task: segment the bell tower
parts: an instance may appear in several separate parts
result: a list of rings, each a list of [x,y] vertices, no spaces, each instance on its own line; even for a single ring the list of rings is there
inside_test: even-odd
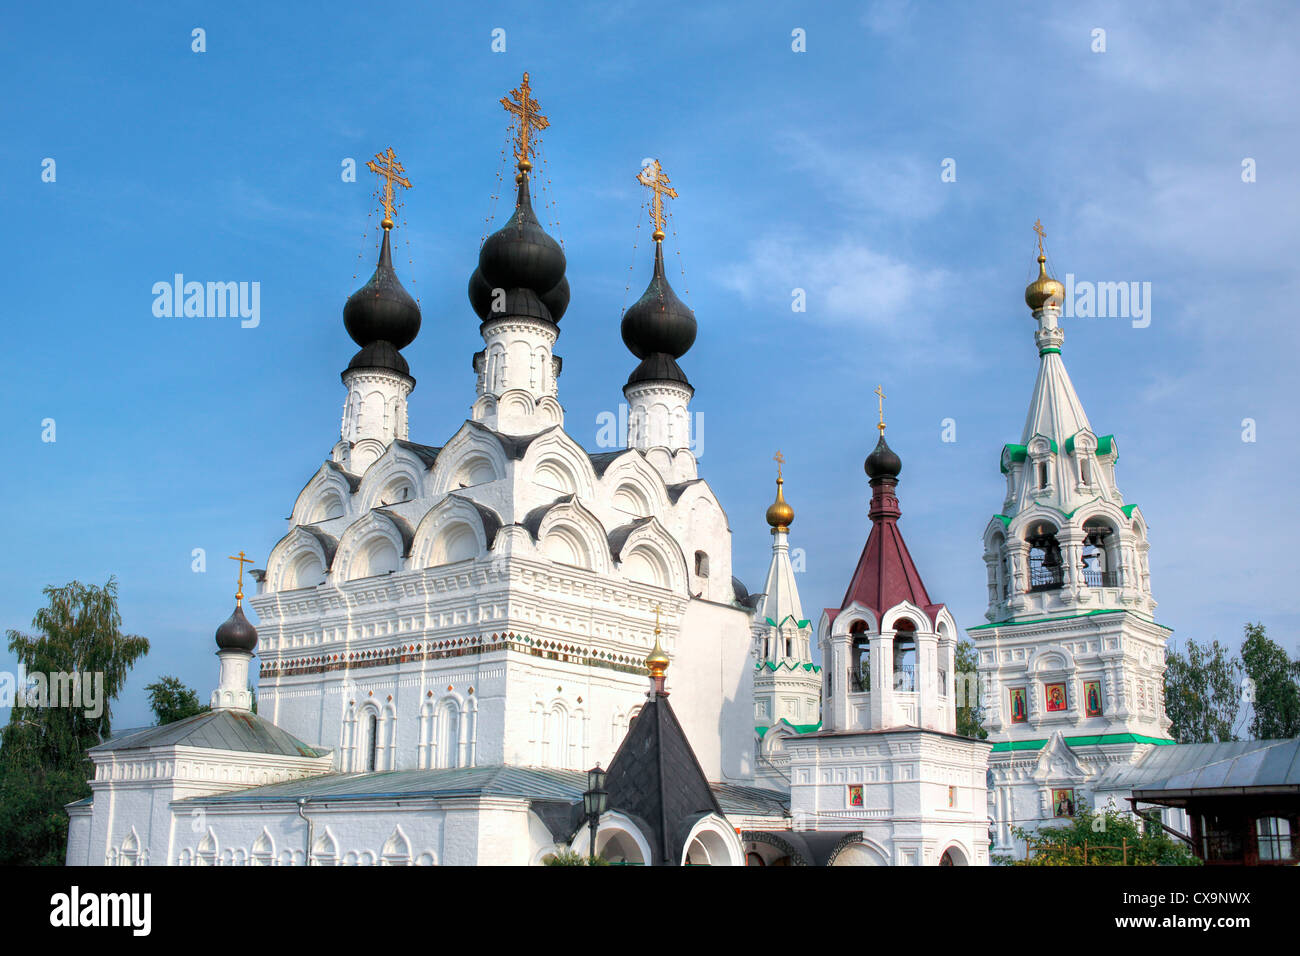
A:
[[[992,749],[990,803],[996,826],[996,852],[1011,852],[1010,824],[1058,816],[1057,809],[1090,797],[1090,781],[1114,765],[1135,761],[1153,745],[1170,743],[1162,693],[1168,628],[1155,623],[1148,563],[1147,523],[1137,505],[1126,502],[1116,483],[1117,444],[1112,434],[1095,434],[1061,358],[1065,334],[1060,325],[1063,286],[1048,274],[1042,223],[1036,223],[1038,277],[1026,288],[1025,299],[1034,321],[1039,367],[1026,421],[1019,442],[1003,446],[999,464],[1006,481],[1005,499],[984,530],[984,553],[988,590],[987,623],[967,629],[977,648],[979,677]]]

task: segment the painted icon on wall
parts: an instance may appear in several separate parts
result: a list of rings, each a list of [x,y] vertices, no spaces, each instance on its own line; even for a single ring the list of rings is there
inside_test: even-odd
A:
[[[1045,685],[1045,692],[1046,710],[1049,712],[1062,711],[1066,709],[1066,688],[1064,683],[1055,683]]]
[[[1026,693],[1024,687],[1010,688],[1010,707],[1011,719],[1012,723],[1025,722],[1027,718]]]
[[[1102,704],[1100,694],[1100,681],[1086,681],[1084,685],[1085,716],[1094,717],[1102,715]]]
[[[1072,817],[1075,812],[1075,793],[1073,789],[1053,789],[1052,795],[1054,817]]]
[[[851,807],[863,807],[863,787],[859,784],[848,785],[848,805]]]
[[[948,788],[948,804],[949,808],[955,808],[956,804],[956,787],[950,785]]]

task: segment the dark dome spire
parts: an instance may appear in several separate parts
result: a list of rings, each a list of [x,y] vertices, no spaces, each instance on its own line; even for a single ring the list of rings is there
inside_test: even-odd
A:
[[[676,295],[664,273],[662,240],[656,240],[654,270],[650,283],[641,297],[625,312],[621,324],[621,334],[624,342],[633,355],[642,361],[629,379],[628,385],[640,381],[669,380],[690,384],[675,361],[691,349],[697,334],[697,321],[693,312]]]
[[[884,478],[896,479],[901,471],[901,458],[887,445],[882,428],[878,442],[875,448],[866,459],[864,467],[870,479],[874,480]]]
[[[561,319],[569,303],[569,287],[565,276],[566,258],[562,248],[541,226],[532,208],[527,170],[520,167],[516,210],[503,227],[487,238],[480,251],[478,266],[470,278],[468,293],[471,305],[481,320],[511,315],[536,318],[555,323]],[[505,295],[500,311],[493,311],[495,289],[503,290]]]
[[[245,616],[241,605],[237,604],[232,615],[216,630],[215,637],[218,648],[222,650],[241,650],[253,653],[258,643],[258,632]]]
[[[389,228],[385,227],[377,266],[369,281],[348,299],[343,311],[345,327],[352,338],[362,349],[350,361],[348,368],[373,367],[388,368],[409,376],[409,367],[399,351],[415,339],[421,327],[421,310],[398,280],[392,266]]]

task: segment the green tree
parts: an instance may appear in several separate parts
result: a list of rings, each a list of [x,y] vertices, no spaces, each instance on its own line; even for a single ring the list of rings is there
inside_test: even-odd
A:
[[[115,579],[111,578],[103,588],[74,581],[62,587],[46,586],[47,606],[38,610],[33,621],[36,637],[9,630],[7,644],[26,674],[45,681],[49,675],[79,675],[82,696],[77,707],[62,699],[15,699],[8,724],[0,732],[0,864],[62,864],[66,852],[67,818],[63,806],[88,795],[91,764],[84,751],[111,734],[111,702],[117,698],[135,661],[148,652],[149,642],[143,637],[122,634]],[[87,706],[86,684],[95,700]]]
[[[1250,735],[1256,739],[1279,739],[1300,736],[1300,661],[1292,660],[1284,649],[1268,637],[1263,624],[1245,624],[1245,637],[1242,647],[1242,659],[1245,673],[1249,680],[1247,686],[1249,697],[1253,699],[1252,717],[1249,726]]]
[[[1186,644],[1185,654],[1172,650],[1167,654],[1165,677],[1165,695],[1166,713],[1171,722],[1170,734],[1180,743],[1226,742],[1237,739],[1233,729],[1240,705],[1242,665],[1217,639],[1202,646],[1190,638]]]
[[[1108,808],[1101,814],[1081,803],[1075,816],[1062,826],[1046,827],[1033,832],[1017,827],[1012,828],[1013,835],[1026,842],[1028,852],[1024,860],[1007,861],[1019,866],[1122,865],[1199,865],[1200,861],[1184,841],[1172,839],[1155,821],[1140,821],[1132,815]]]
[[[983,726],[985,712],[977,677],[978,655],[973,643],[963,639],[956,645],[955,656],[956,732],[961,735],[982,739],[987,738],[988,732]]]
[[[609,866],[608,861],[602,856],[597,856],[593,862],[584,854],[580,854],[568,849],[563,849],[557,853],[546,857],[543,865],[550,866]]]
[[[207,707],[201,705],[196,691],[186,686],[177,677],[165,675],[157,682],[147,685],[145,689],[149,695],[150,706],[160,726],[190,717],[206,711]]]

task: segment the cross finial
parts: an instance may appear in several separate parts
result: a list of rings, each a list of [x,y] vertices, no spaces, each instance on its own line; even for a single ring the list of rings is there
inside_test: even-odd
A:
[[[883,412],[883,402],[886,396],[881,385],[878,385],[874,391],[878,398],[879,420],[878,428],[882,435],[886,427]]]
[[[678,192],[669,185],[670,181],[663,171],[659,160],[653,159],[637,174],[637,180],[652,191],[651,217],[656,229],[651,237],[656,241],[661,241],[664,237],[663,227],[665,220],[663,197],[678,198]]]
[[[656,618],[654,634],[657,636],[661,634],[660,623],[660,617],[661,609],[660,605],[656,605],[655,610]]]
[[[367,168],[385,180],[382,187],[382,201],[385,212],[385,217],[381,224],[386,231],[393,228],[394,193],[393,188],[394,183],[405,188],[411,188],[411,182],[402,175],[405,171],[403,166],[397,159],[393,150],[390,146],[385,153],[376,153],[374,160],[367,161]]]
[[[241,550],[237,556],[228,556],[230,560],[234,560],[239,562],[239,571],[236,598],[237,605],[241,604],[243,596],[242,587],[242,578],[243,566],[245,563],[249,564],[254,563],[254,559],[249,559],[245,557],[245,552]]]
[[[539,103],[531,95],[529,74],[524,72],[520,87],[510,91],[509,97],[503,97],[500,102],[505,109],[517,117],[517,126],[514,151],[518,168],[523,175],[533,167],[528,157],[533,154],[534,148],[532,138],[534,130],[539,131],[549,127],[549,119],[539,112]]]
[[[1037,242],[1039,257],[1044,256],[1044,250],[1043,241],[1046,237],[1046,233],[1044,227],[1042,226],[1041,219],[1037,219],[1032,230],[1037,234]]]
[[[782,479],[782,466],[786,460],[781,450],[778,450],[774,456],[773,460],[777,462],[778,466],[778,480]]]

